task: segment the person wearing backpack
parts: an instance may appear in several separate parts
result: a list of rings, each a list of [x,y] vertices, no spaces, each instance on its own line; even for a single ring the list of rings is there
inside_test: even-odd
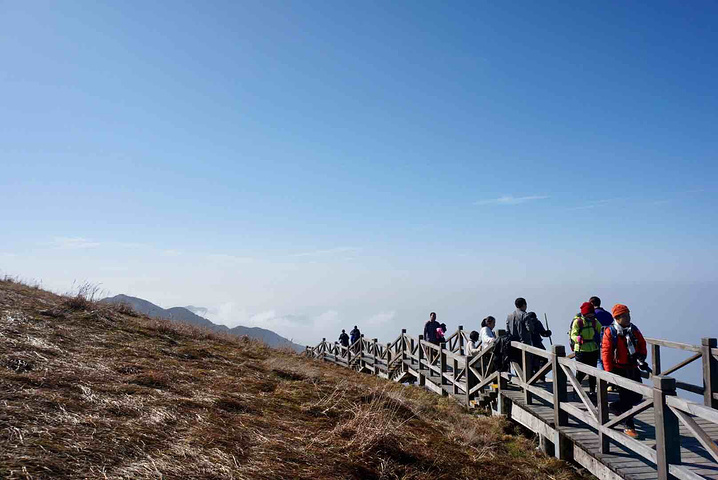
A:
[[[517,341],[531,346],[531,334],[529,329],[529,325],[526,318],[528,314],[526,313],[527,303],[524,298],[519,297],[515,301],[516,310],[507,316],[506,324],[507,330],[512,341]]]
[[[638,328],[631,323],[630,311],[626,305],[616,304],[612,310],[614,322],[604,330],[601,352],[603,364],[606,371],[637,382],[642,382],[639,368],[651,372],[645,361],[647,350],[646,341]],[[613,414],[618,416],[627,411],[642,400],[642,394],[619,386],[619,400],[610,404],[609,409]],[[624,433],[633,438],[638,437],[632,416],[625,420],[626,427]]]
[[[543,325],[538,318],[535,312],[528,312],[526,319],[531,337],[531,346],[544,350],[545,350],[545,346],[543,344],[543,337],[550,337],[552,333],[550,330],[545,329]],[[529,358],[531,367],[529,376],[533,376],[537,372],[547,363],[547,359],[536,355],[531,354]],[[545,381],[545,374],[540,378],[541,382]]]
[[[361,334],[360,331],[356,325],[355,325],[353,329],[350,332],[350,344],[352,345],[356,342],[361,338]],[[356,351],[356,346],[355,349]]]
[[[342,329],[341,333],[338,339],[340,344],[344,347],[348,347],[349,345],[350,338],[349,337],[346,333],[344,329]]]
[[[601,324],[595,317],[595,310],[593,305],[589,302],[584,302],[580,308],[580,313],[575,316],[572,322],[570,332],[570,339],[572,347],[576,355],[575,358],[578,362],[591,366],[595,368],[600,354],[600,349],[598,343],[598,338],[601,328]],[[595,396],[596,392],[596,378],[589,375],[589,396]],[[576,378],[580,383],[587,374],[580,371],[576,373]]]
[[[598,339],[598,346],[602,345],[603,333],[605,328],[610,326],[613,322],[613,316],[607,311],[601,307],[601,300],[598,296],[593,296],[588,300],[594,306],[596,319],[600,322],[602,328]],[[602,358],[599,354],[598,363],[598,368],[603,370]]]

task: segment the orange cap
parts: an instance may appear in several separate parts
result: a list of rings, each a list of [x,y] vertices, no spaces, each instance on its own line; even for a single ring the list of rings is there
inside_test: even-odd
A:
[[[630,312],[629,308],[625,305],[621,304],[617,304],[613,306],[612,313],[613,317],[615,318],[623,314],[628,313]]]

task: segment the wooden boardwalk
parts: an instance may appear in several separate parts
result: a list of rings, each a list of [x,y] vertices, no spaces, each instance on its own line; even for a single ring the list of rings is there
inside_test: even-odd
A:
[[[361,371],[404,383],[416,383],[438,394],[452,397],[468,408],[479,405],[489,406],[494,414],[506,416],[535,433],[543,450],[559,458],[578,463],[601,479],[628,479],[675,478],[689,480],[718,478],[718,350],[715,339],[703,339],[701,346],[648,338],[654,373],[639,383],[581,364],[566,355],[564,346],[556,346],[549,352],[515,342],[511,344],[512,363],[511,372],[494,371],[495,350],[492,346],[472,356],[463,355],[467,337],[461,326],[445,343],[435,345],[407,334],[405,330],[393,343],[383,345],[363,338],[348,347],[323,341],[316,347],[306,349],[308,355]],[[623,433],[622,423],[626,415],[615,417],[607,407],[618,395],[607,390],[609,385],[621,386],[641,394],[643,398],[632,410],[640,437],[636,440]],[[703,385],[693,385],[667,376],[696,361],[703,364]],[[661,348],[683,349],[689,357],[675,366],[661,370]],[[578,371],[597,378],[598,398],[593,401],[587,396],[585,385],[580,385],[575,376]],[[699,404],[680,397],[683,391],[704,395],[704,402]],[[531,375],[529,367],[539,357],[546,359],[544,366]]]

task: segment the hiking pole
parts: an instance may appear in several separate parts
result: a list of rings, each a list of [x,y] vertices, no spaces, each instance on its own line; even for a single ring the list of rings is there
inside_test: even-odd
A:
[[[544,314],[546,326],[546,329],[549,330],[550,330],[547,318],[547,314],[545,312]],[[552,341],[552,337],[550,335],[549,337],[550,345],[553,345]]]

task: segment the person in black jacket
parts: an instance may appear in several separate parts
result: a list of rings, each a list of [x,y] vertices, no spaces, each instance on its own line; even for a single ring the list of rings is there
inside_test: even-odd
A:
[[[430,312],[430,319],[425,323],[423,335],[425,340],[431,343],[438,345],[437,333],[437,329],[441,326],[437,321],[435,312]]]
[[[518,341],[530,345],[532,344],[531,333],[529,329],[529,325],[526,319],[527,315],[527,301],[523,298],[519,297],[515,301],[516,310],[507,316],[506,328],[512,341]]]
[[[338,339],[341,345],[345,347],[349,347],[349,337],[343,328],[342,331]]]
[[[425,323],[424,327],[424,331],[423,335],[425,340],[435,345],[439,345],[439,340],[437,334],[437,330],[440,326],[436,319],[436,313],[431,311],[429,320]],[[428,353],[430,363],[434,360],[436,353],[433,349],[429,349]]]
[[[538,318],[535,312],[529,312],[526,317],[526,320],[531,337],[531,346],[544,350],[545,350],[542,337],[550,337],[552,333],[550,330],[546,330]],[[531,372],[529,376],[531,377],[547,363],[547,359],[536,355],[529,355],[529,359],[531,367],[529,370]],[[545,375],[541,375],[540,381],[545,381]]]
[[[361,335],[360,331],[356,325],[355,325],[353,329],[350,332],[350,344],[352,345],[360,339]],[[359,347],[358,346],[354,348],[355,352]]]

